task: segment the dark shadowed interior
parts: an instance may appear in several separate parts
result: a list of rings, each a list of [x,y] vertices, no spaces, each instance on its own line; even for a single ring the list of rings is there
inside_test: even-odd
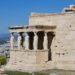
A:
[[[43,49],[43,45],[44,37],[44,32],[41,31],[37,33],[38,37],[38,48],[39,50]]]
[[[49,48],[48,55],[48,60],[52,60],[51,48],[52,41],[54,36],[55,36],[53,32],[49,32],[47,33],[48,39],[48,50]]]
[[[32,32],[27,33],[29,34],[29,49],[32,50],[33,49],[33,45],[34,33]]]

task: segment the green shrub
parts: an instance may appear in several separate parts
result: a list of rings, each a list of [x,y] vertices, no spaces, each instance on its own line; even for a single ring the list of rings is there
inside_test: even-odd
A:
[[[0,65],[2,65],[6,64],[6,56],[2,55],[4,56],[0,56]]]

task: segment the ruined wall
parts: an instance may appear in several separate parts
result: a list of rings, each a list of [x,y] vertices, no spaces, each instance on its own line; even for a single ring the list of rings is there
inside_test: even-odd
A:
[[[50,15],[44,14],[45,15],[41,14],[34,14],[30,17],[29,24],[30,25],[45,25],[52,26],[56,26],[56,29],[55,36],[52,43],[51,47],[52,57],[52,61],[57,62],[57,65],[59,67],[61,67],[61,65],[59,66],[58,64],[62,64],[63,65],[66,69],[67,67],[68,66],[69,66],[69,68],[74,68],[75,66],[75,62],[74,64],[75,60],[75,13],[65,13],[63,14],[53,14],[55,15],[51,14],[53,15],[49,14]],[[67,65],[67,66],[66,66],[64,66],[66,64]],[[72,66],[74,67],[71,67]]]

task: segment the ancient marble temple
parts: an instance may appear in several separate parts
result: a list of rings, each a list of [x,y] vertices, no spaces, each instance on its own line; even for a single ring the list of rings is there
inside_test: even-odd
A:
[[[73,5],[72,5],[68,8],[64,8],[62,12],[61,13],[53,14],[48,13],[44,14],[36,13],[32,13],[30,17],[29,18],[29,25],[21,26],[8,27],[11,34],[10,41],[10,47],[11,45],[10,52],[10,59],[5,68],[5,69],[9,70],[26,71],[31,72],[44,70],[56,68],[59,69],[71,70],[75,70],[75,6]],[[14,39],[16,33],[17,35],[17,46],[15,49],[14,44]]]

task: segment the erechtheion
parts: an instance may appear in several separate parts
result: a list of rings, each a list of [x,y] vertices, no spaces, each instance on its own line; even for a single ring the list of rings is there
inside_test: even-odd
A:
[[[56,68],[59,69],[71,70],[75,70],[75,6],[73,5],[72,5],[68,8],[64,8],[62,12],[60,13],[53,14],[47,13],[32,13],[30,17],[29,18],[29,25],[21,26],[19,26],[9,27],[9,30],[11,34],[10,43],[11,46],[10,51],[10,60],[7,64],[5,68],[8,70],[29,71],[27,72],[31,71],[31,72],[44,70]],[[14,35],[15,33],[18,34],[17,41],[17,46],[15,49],[14,44]]]

